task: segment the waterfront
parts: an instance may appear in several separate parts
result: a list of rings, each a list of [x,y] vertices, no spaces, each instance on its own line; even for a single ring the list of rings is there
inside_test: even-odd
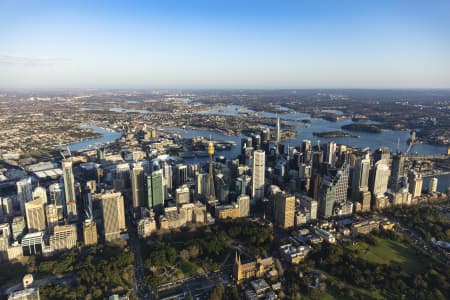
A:
[[[106,144],[113,142],[121,137],[121,133],[113,130],[100,127],[92,125],[82,125],[81,127],[86,129],[87,128],[92,129],[93,132],[103,135],[100,137],[81,141],[65,146],[58,147],[58,149],[62,149],[64,150],[68,148],[72,151],[76,151],[88,149],[94,149]]]
[[[409,131],[402,131],[384,130],[380,133],[358,132],[349,132],[359,136],[359,138],[346,137],[326,138],[319,138],[313,135],[314,132],[343,131],[348,132],[341,129],[341,126],[354,123],[349,119],[344,119],[334,122],[318,118],[312,118],[309,114],[301,113],[294,113],[290,112],[281,114],[266,112],[257,112],[259,117],[275,118],[279,116],[281,120],[285,120],[286,124],[295,126],[298,135],[293,139],[287,140],[282,143],[286,145],[297,146],[304,140],[311,140],[315,146],[319,140],[323,146],[330,141],[335,141],[340,144],[344,144],[356,147],[369,147],[372,151],[380,147],[385,146],[389,147],[394,153],[397,149],[397,144],[400,151],[405,152],[407,149],[407,141],[410,136]],[[427,144],[418,144],[413,147],[412,152],[420,154],[442,154],[447,152],[447,147]],[[235,115],[244,112],[255,113],[247,109],[243,110],[239,110],[239,106],[233,105],[228,106],[201,112],[203,114]],[[307,125],[301,122],[301,120],[309,120],[311,123]]]
[[[288,112],[282,114],[278,114],[266,112],[257,112],[259,117],[274,118],[278,116],[287,124],[295,126],[298,135],[294,138],[282,142],[286,146],[299,146],[303,140],[311,140],[315,146],[319,141],[323,148],[328,141],[335,141],[338,143],[356,147],[369,147],[372,151],[380,147],[385,146],[389,147],[393,152],[397,150],[397,144],[401,152],[405,152],[407,148],[406,142],[409,137],[409,131],[400,131],[384,130],[380,133],[370,133],[364,132],[352,133],[359,136],[359,138],[346,137],[326,138],[319,138],[313,135],[314,132],[320,132],[342,130],[341,126],[353,123],[350,119],[345,119],[334,122],[318,118],[311,118],[309,114]],[[228,135],[208,130],[185,129],[173,127],[163,127],[158,129],[164,133],[177,133],[182,138],[188,139],[200,136],[225,141],[232,141],[237,145],[232,147],[228,150],[216,150],[216,156],[223,156],[228,160],[237,157],[240,153],[240,147],[241,139],[246,136],[241,134],[237,135]],[[121,133],[96,126],[84,125],[83,128],[91,128],[94,132],[102,134],[102,137],[82,141],[69,145],[69,149],[73,151],[91,148],[95,148],[114,141],[120,137]],[[199,114],[238,115],[243,115],[247,113],[255,113],[254,111],[234,105],[230,105],[225,107],[199,112]],[[446,153],[447,147],[425,144],[416,144],[412,151],[419,154],[439,154]],[[438,190],[444,192],[450,184],[450,175],[437,176],[439,180]],[[207,161],[206,157],[186,158],[186,163],[203,163]],[[426,190],[430,177],[425,177],[423,186]],[[301,120],[309,120],[311,123],[307,125],[301,122]],[[124,112],[137,112],[132,109]],[[150,113],[152,112],[140,111],[140,113]],[[67,147],[61,147],[63,150]]]

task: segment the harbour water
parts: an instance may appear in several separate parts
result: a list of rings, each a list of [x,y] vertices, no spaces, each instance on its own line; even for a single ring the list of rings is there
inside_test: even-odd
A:
[[[310,114],[288,112],[278,115],[281,120],[286,120],[286,124],[295,126],[298,134],[295,138],[282,142],[286,145],[297,146],[304,140],[311,140],[315,146],[319,140],[323,145],[330,141],[334,141],[340,144],[344,144],[357,147],[369,147],[372,151],[380,147],[385,146],[389,147],[392,151],[396,151],[398,145],[398,150],[404,152],[408,149],[407,142],[410,135],[409,131],[404,131],[384,130],[380,133],[356,132],[350,132],[354,135],[360,136],[357,138],[348,137],[326,138],[318,138],[312,134],[315,132],[340,131],[342,126],[353,123],[350,119],[344,119],[334,122],[318,118],[311,118]],[[412,149],[412,153],[425,154],[442,154],[447,152],[447,147],[443,146],[424,144],[416,144]],[[238,106],[234,105],[221,108],[202,112],[203,114],[235,115],[241,112],[253,112],[247,109],[242,111],[238,111]],[[266,112],[257,112],[260,117],[276,118],[277,114]],[[309,120],[311,124],[304,124],[300,120]]]
[[[100,127],[91,125],[82,125],[81,127],[86,129],[88,128],[93,130],[93,132],[101,134],[102,136],[97,138],[89,139],[81,141],[71,144],[67,146],[62,146],[58,149],[65,149],[69,148],[71,151],[75,151],[87,149],[95,149],[103,145],[113,142],[121,137],[121,133],[113,130]]]
[[[404,131],[384,130],[380,133],[356,132],[351,133],[360,137],[356,138],[348,137],[326,138],[319,138],[313,135],[314,132],[321,132],[342,130],[341,126],[353,123],[350,119],[344,119],[334,122],[318,118],[312,118],[309,114],[299,113],[288,112],[278,115],[286,124],[293,125],[297,131],[297,136],[292,139],[284,141],[285,146],[299,146],[303,140],[311,140],[315,146],[319,143],[324,147],[327,142],[334,141],[340,144],[344,144],[357,147],[369,147],[372,151],[380,147],[385,146],[389,147],[393,152],[397,150],[404,152],[407,150],[407,141],[409,137],[409,131]],[[232,141],[237,144],[229,150],[216,151],[217,156],[223,155],[228,159],[235,158],[240,152],[240,143],[243,135],[232,136],[206,130],[198,130],[175,128],[171,127],[169,128],[160,128],[163,130],[177,133],[183,138],[191,138],[201,136],[226,141]],[[95,132],[104,135],[98,138],[81,141],[68,146],[71,151],[89,148],[96,148],[103,144],[112,142],[119,138],[121,133],[95,126],[86,125],[85,128],[90,128]],[[235,115],[256,112],[236,105],[230,105],[222,108],[198,112],[202,114]],[[424,144],[417,144],[412,149],[412,153],[425,154],[442,154],[447,152],[447,147],[443,146]],[[439,180],[438,187],[438,191],[446,191],[450,183],[450,175],[437,176]],[[276,118],[278,114],[267,112],[258,112],[258,116],[272,118]],[[191,158],[186,160],[187,163],[204,162],[207,158]],[[117,109],[118,112],[151,113],[150,111],[144,111]],[[424,179],[424,189],[428,187],[428,182],[431,176]],[[310,124],[303,123],[302,120],[309,120]],[[288,109],[282,108],[285,112]]]

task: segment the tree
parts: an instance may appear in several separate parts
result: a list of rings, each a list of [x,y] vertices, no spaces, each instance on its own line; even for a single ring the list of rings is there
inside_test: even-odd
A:
[[[184,249],[182,250],[181,250],[179,255],[182,260],[185,261],[189,260],[190,256],[189,251],[185,249]]]

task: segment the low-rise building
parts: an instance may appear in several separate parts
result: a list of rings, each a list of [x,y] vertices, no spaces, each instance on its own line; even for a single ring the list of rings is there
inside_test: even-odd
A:
[[[274,259],[271,257],[264,258],[262,259],[258,257],[253,261],[246,263],[241,263],[241,258],[239,253],[236,253],[235,262],[233,270],[233,275],[236,283],[239,283],[246,279],[259,278],[263,277],[265,273],[270,272],[274,267]]]
[[[323,229],[319,228],[315,228],[315,233],[325,241],[332,244],[336,242],[336,240],[334,234]]]
[[[240,210],[238,205],[234,203],[233,204],[216,206],[215,209],[215,217],[219,219],[235,219],[240,217]]]
[[[379,228],[380,224],[380,220],[371,219],[367,219],[369,220],[358,221],[360,222],[355,222],[352,224],[350,229],[353,236],[355,236],[361,234],[367,234],[374,230]]]
[[[282,258],[286,261],[292,264],[297,264],[304,260],[304,259],[311,249],[311,247],[306,245],[304,245],[296,246],[290,243],[280,246],[280,250]]]
[[[145,217],[147,218],[140,219],[138,222],[137,228],[138,230],[138,234],[140,238],[145,238],[150,236],[157,228],[155,219],[150,217]]]

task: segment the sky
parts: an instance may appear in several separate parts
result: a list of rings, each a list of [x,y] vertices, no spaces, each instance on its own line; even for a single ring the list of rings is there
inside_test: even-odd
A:
[[[255,88],[259,89],[296,88],[450,88],[450,0],[421,1],[379,0],[317,0],[275,1],[231,0],[224,1],[204,0],[119,1],[115,0],[45,1],[0,0],[0,88]]]

